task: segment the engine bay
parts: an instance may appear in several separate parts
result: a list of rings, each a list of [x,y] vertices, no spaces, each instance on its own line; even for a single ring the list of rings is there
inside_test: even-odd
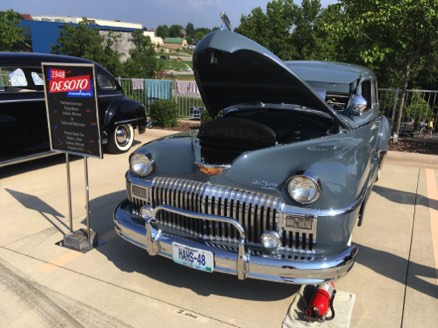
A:
[[[201,125],[198,133],[198,137],[201,147],[201,157],[204,163],[221,165],[222,164],[230,164],[236,157],[245,152],[279,145],[283,145],[322,137],[331,134],[339,133],[339,128],[331,118],[306,111],[271,109],[267,108],[263,109],[234,111],[224,116],[213,120]]]

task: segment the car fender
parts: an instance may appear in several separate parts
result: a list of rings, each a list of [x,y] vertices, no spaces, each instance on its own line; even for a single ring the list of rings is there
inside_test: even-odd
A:
[[[103,122],[103,130],[109,131],[115,126],[123,124],[131,124],[135,127],[139,127],[144,128],[146,121],[146,116],[145,107],[140,103],[134,100],[123,98],[115,101],[111,103],[105,113],[105,116]]]
[[[389,147],[390,137],[390,126],[388,120],[385,116],[381,116],[381,121],[379,133],[378,153],[380,156],[379,160],[381,161],[386,153]]]

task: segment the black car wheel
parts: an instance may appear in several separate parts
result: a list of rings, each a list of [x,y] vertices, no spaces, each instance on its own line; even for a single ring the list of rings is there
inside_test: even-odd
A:
[[[134,139],[134,130],[131,124],[120,125],[115,127],[112,131],[108,140],[108,151],[112,153],[123,153],[128,151],[131,147],[133,143]]]

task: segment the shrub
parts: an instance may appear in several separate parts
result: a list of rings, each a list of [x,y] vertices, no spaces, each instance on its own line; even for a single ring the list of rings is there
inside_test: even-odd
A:
[[[212,120],[211,116],[210,115],[206,109],[204,109],[201,113],[201,124],[203,124]]]
[[[178,116],[177,106],[176,102],[171,100],[167,100],[159,99],[152,102],[150,109],[150,116],[152,121],[154,125],[163,127],[167,128],[175,126],[177,122]]]

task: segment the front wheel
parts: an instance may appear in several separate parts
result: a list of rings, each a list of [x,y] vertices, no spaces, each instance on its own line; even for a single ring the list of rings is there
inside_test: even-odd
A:
[[[107,148],[109,152],[114,154],[127,152],[131,147],[133,143],[134,139],[134,130],[131,124],[122,124],[124,125],[119,125],[114,128],[111,132],[108,141]]]

